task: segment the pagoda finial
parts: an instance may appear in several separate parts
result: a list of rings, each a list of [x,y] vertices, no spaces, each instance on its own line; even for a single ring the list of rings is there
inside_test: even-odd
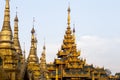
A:
[[[73,24],[73,33],[75,33],[75,24]]]
[[[31,31],[32,35],[33,34],[35,33],[34,26]]]
[[[31,31],[31,35],[32,33],[31,38],[31,46],[35,46],[35,31],[34,26]]]
[[[18,14],[17,9],[19,7],[16,7],[16,16],[14,20],[14,21],[18,22],[18,21],[17,12]]]
[[[76,40],[75,35],[75,24],[73,24],[73,39],[75,44],[75,38]]]
[[[35,18],[33,16],[33,27],[31,31],[32,35],[33,34],[35,33],[34,26]]]
[[[17,11],[18,7],[16,7],[16,14],[17,16]]]
[[[69,28],[70,26],[70,10],[71,12],[70,7],[69,5],[68,10],[68,24],[67,22],[68,26]]]
[[[33,17],[33,26],[34,28],[35,18],[35,17]]]
[[[45,37],[44,39],[44,44],[43,49],[46,50],[45,41]]]

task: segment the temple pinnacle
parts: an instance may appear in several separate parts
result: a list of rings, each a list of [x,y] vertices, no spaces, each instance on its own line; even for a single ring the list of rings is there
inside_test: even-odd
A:
[[[67,22],[68,26],[69,28],[70,26],[70,10],[71,12],[70,7],[69,5],[68,10],[68,24]]]

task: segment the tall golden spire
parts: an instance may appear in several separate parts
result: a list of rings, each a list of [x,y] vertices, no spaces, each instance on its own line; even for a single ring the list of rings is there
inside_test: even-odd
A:
[[[32,36],[31,37],[31,46],[28,58],[27,59],[27,70],[32,72],[33,76],[34,74],[33,78],[36,80],[38,80],[38,79],[40,76],[40,69],[37,55],[37,39],[36,39],[34,27],[33,27],[31,31]],[[28,73],[29,75],[29,72]]]
[[[22,55],[22,52],[19,40],[18,30],[19,32],[18,25],[18,20],[19,22],[18,18],[17,13],[16,11],[16,16],[14,20],[14,38],[13,36],[14,46],[15,48],[17,53],[20,55]]]
[[[47,69],[45,68],[47,68],[46,63],[46,51],[45,53],[46,49],[45,43],[44,42],[43,51],[41,55],[40,62],[40,67],[41,77],[42,75],[41,79],[43,80],[47,80],[46,77],[47,73]]]
[[[0,35],[0,44],[1,42],[1,41],[5,43],[7,44],[1,44],[1,46],[5,46],[3,47],[8,46],[6,47],[11,46],[12,40],[12,32],[10,24],[10,13],[9,0],[6,0],[6,2],[4,14],[4,18],[3,25]],[[7,41],[8,42],[6,42],[6,41]],[[4,42],[4,41],[5,41],[5,42]]]
[[[46,54],[45,50],[46,52],[46,47],[44,43],[43,50],[43,51],[41,55],[40,62],[40,66],[43,71],[43,69],[46,70]]]
[[[62,47],[63,51],[65,49],[70,49],[71,48],[73,43],[72,42],[73,36],[72,38],[72,33],[70,25],[70,10],[71,12],[70,7],[69,5],[67,12],[68,10],[68,15],[67,22],[68,26],[67,24],[67,29],[65,33]]]
[[[66,29],[65,33],[62,46],[61,45],[61,49],[62,50],[58,51],[58,55],[59,59],[61,57],[67,56],[69,54],[73,44],[74,43],[73,38],[72,31],[70,25],[70,10],[71,12],[70,7],[69,5],[67,12],[68,11],[67,24],[67,31]],[[65,53],[63,52],[66,51]]]
[[[28,63],[38,63],[37,51],[35,50],[37,50],[36,47],[37,44],[36,43],[37,39],[36,41],[34,26],[31,31],[32,36],[31,37],[31,45],[30,52],[28,57],[28,61],[27,59]]]

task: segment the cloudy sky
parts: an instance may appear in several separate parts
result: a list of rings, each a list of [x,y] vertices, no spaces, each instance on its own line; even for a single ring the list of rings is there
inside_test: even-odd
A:
[[[11,12],[11,26],[13,30],[13,26],[14,18],[15,16],[17,11],[18,15],[19,19],[19,36],[22,48],[23,48],[23,44],[25,41],[26,54],[28,55],[29,54],[30,44],[31,34],[30,32],[33,26],[33,17],[35,17],[35,21],[34,25],[35,25],[36,34],[38,41],[38,57],[41,57],[42,47],[44,43],[44,39],[45,37],[46,47],[47,47],[46,54],[47,62],[49,62],[53,61],[56,56],[58,49],[60,49],[65,31],[67,26],[67,9],[69,4],[70,4],[71,10],[71,28],[73,28],[73,24],[75,24],[76,32],[76,41],[78,50],[81,50],[81,58],[86,58],[88,64],[94,64],[94,66],[98,66],[107,68],[111,70],[113,74],[116,72],[120,72],[120,43],[120,0],[10,0]],[[4,10],[5,0],[0,0],[0,29],[2,26],[3,18],[3,14]]]

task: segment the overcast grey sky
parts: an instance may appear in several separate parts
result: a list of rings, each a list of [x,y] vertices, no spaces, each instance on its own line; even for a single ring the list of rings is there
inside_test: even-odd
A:
[[[76,40],[78,47],[81,51],[81,57],[86,58],[88,64],[93,64],[96,66],[104,67],[110,69],[113,73],[118,72],[120,72],[120,57],[119,59],[120,53],[120,4],[120,0],[23,0],[10,0],[11,14],[11,26],[13,30],[13,22],[16,12],[16,7],[18,7],[17,12],[18,12],[19,24],[19,36],[21,43],[22,48],[25,41],[26,49],[26,53],[28,56],[30,47],[31,34],[30,32],[33,26],[33,17],[35,17],[35,26],[36,34],[38,41],[38,57],[41,57],[42,47],[44,43],[44,37],[46,40],[46,45],[47,49],[46,52],[47,58],[47,62],[53,61],[56,56],[58,49],[60,49],[65,31],[67,26],[67,9],[70,2],[71,12],[71,28],[73,28],[73,24],[75,24],[76,32]],[[4,10],[5,0],[0,0],[0,28],[2,27],[3,19],[3,14]]]

